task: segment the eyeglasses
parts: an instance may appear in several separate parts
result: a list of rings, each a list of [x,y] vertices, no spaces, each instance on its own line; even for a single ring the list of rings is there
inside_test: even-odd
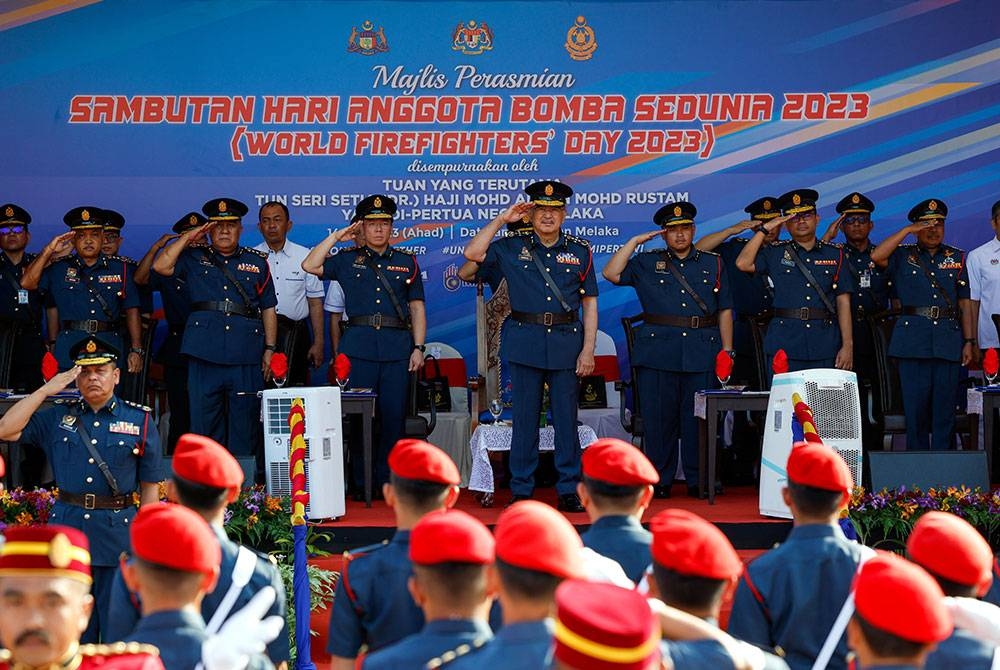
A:
[[[25,232],[26,228],[24,225],[14,225],[12,226],[4,226],[0,227],[0,235],[15,234],[19,234]]]
[[[858,224],[866,224],[870,223],[870,217],[863,215],[854,215],[850,216],[846,216],[843,220],[844,225]]]
[[[116,232],[108,231],[104,231],[103,234],[104,239],[109,240],[115,240],[120,238],[120,233]]]

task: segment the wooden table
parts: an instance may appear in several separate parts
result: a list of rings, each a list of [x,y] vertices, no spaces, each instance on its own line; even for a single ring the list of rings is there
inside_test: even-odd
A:
[[[373,461],[373,452],[372,429],[377,394],[373,392],[358,392],[347,390],[341,394],[341,407],[343,415],[360,415],[362,419],[362,436],[365,479],[365,495],[366,507],[371,507],[372,495]]]
[[[769,400],[769,392],[761,391],[712,390],[697,392],[695,396],[695,415],[700,419],[699,426],[699,491],[707,491],[709,504],[715,504],[715,487],[717,463],[718,414],[729,411],[766,411]]]

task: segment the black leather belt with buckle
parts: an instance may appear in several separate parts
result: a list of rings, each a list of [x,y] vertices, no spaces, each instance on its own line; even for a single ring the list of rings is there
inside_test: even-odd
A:
[[[347,322],[348,326],[371,326],[377,330],[383,328],[409,329],[409,324],[395,317],[381,314],[375,314],[371,315],[353,316],[348,318]]]
[[[132,495],[105,496],[88,493],[89,494],[77,494],[64,491],[60,491],[57,498],[62,502],[89,510],[101,509],[120,510],[134,504]]]
[[[825,309],[804,307],[795,309],[779,308],[774,308],[774,317],[796,319],[804,321],[815,320],[831,320],[835,316]]]
[[[718,315],[714,314],[705,316],[687,316],[663,315],[643,313],[643,320],[649,324],[694,329],[713,327],[718,324]]]
[[[914,307],[904,306],[901,310],[901,314],[906,315],[914,315],[937,320],[940,319],[957,319],[959,316],[958,310],[954,308],[935,306]]]
[[[524,323],[547,326],[571,324],[578,321],[578,317],[576,312],[566,312],[554,313],[550,312],[538,313],[531,313],[512,310],[509,317],[517,321]]]
[[[253,312],[249,311],[245,305],[228,300],[221,301],[199,301],[191,304],[191,311],[217,311],[228,315],[233,314],[250,318],[257,319],[261,318],[260,310],[254,308]]]
[[[112,322],[96,320],[68,320],[60,322],[63,330],[70,330],[83,331],[89,334],[94,334],[98,332],[103,332],[116,331],[120,326],[120,322],[116,321]]]

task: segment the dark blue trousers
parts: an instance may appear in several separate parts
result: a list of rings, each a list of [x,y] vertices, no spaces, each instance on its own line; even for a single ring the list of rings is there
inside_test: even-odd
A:
[[[260,399],[256,394],[263,389],[263,376],[260,364],[244,365],[221,365],[191,357],[188,361],[188,379],[190,399],[190,423],[192,432],[210,437],[226,447],[234,456],[256,455],[261,427],[260,414]]]
[[[373,388],[378,395],[376,403],[381,427],[378,441],[375,445],[373,482],[376,488],[389,481],[388,455],[397,441],[403,437],[407,407],[409,384],[408,359],[393,361],[376,361],[352,357],[350,381],[353,388]],[[355,482],[364,482],[363,458],[353,458],[352,470]]]
[[[906,450],[945,450],[954,448],[953,436],[955,425],[956,400],[962,368],[958,362],[939,359],[919,359],[901,358],[897,361],[907,429]],[[933,435],[932,439],[927,438],[929,433]]]
[[[668,486],[673,482],[677,469],[678,443],[680,439],[683,471],[688,485],[696,485],[699,481],[699,439],[698,420],[694,415],[694,396],[697,391],[715,387],[714,374],[707,372],[677,372],[641,367],[636,369],[639,401],[644,431],[643,445],[645,453],[659,473],[661,484]]]
[[[101,631],[109,630],[111,599],[111,589],[118,566],[91,566],[93,582],[91,589],[91,593],[94,598],[94,605],[88,626],[81,637],[81,642],[87,644],[95,644],[101,642],[115,642],[116,640],[101,639]]]
[[[578,379],[573,369],[547,370],[511,362],[510,370],[513,398],[513,432],[510,458],[511,490],[514,495],[531,495],[534,488],[534,477],[538,462],[539,435],[538,428],[544,384],[548,382],[555,437],[555,464],[559,477],[556,487],[558,495],[575,493],[577,484],[580,480],[581,454],[577,424]]]

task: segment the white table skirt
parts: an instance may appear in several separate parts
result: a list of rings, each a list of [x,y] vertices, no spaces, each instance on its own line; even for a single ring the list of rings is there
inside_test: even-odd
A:
[[[473,433],[470,442],[470,451],[472,459],[472,468],[468,487],[470,491],[492,493],[494,489],[493,471],[489,459],[489,451],[510,451],[513,427],[507,423],[502,425],[480,424]],[[552,426],[539,429],[539,451],[554,451],[554,430]],[[598,439],[593,427],[584,424],[577,427],[581,448],[585,448]]]

